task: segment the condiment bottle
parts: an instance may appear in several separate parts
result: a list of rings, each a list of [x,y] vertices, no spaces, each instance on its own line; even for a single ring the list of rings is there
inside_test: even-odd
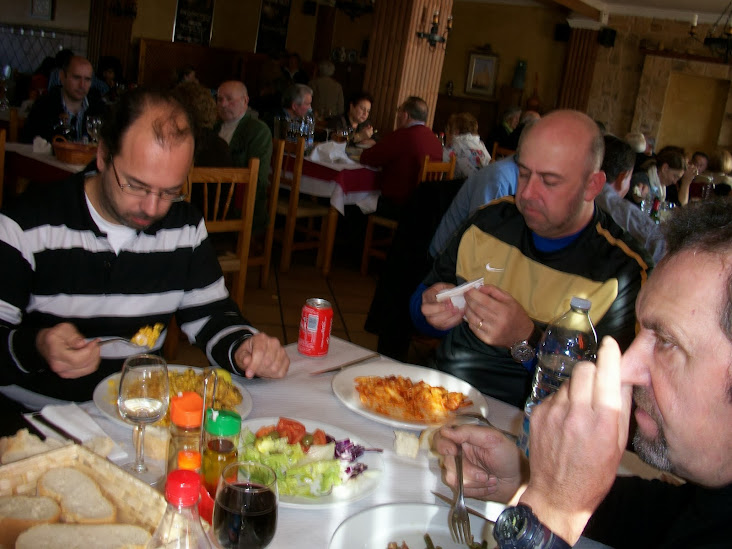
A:
[[[207,409],[206,413],[204,446],[202,460],[202,469],[201,474],[204,486],[211,496],[215,497],[216,489],[222,472],[225,467],[236,460],[238,453],[237,449],[239,434],[241,427],[241,417],[235,412],[224,410],[217,410]]]
[[[165,488],[165,498],[168,503],[164,515],[147,546],[148,549],[164,548],[169,549],[210,549],[211,545],[203,529],[197,506],[200,488],[200,477],[192,471],[184,470],[175,470],[168,475]]]
[[[200,431],[203,403],[202,397],[194,392],[184,392],[171,398],[170,409],[171,426],[170,431],[171,435],[169,445],[167,468],[167,473],[179,468],[178,461],[180,452],[193,452],[200,453]]]

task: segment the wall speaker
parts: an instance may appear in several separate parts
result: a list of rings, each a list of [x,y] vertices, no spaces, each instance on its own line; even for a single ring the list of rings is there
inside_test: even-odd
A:
[[[609,27],[603,27],[599,32],[598,37],[598,41],[600,45],[611,48],[614,47],[617,32]]]
[[[569,24],[565,23],[560,23],[555,25],[554,34],[554,40],[560,42],[568,42],[570,37],[571,28],[570,28]]]

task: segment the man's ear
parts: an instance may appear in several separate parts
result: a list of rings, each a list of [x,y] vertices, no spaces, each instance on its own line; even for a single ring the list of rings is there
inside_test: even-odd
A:
[[[606,175],[604,171],[599,171],[591,174],[587,180],[585,187],[585,199],[588,201],[593,201],[597,195],[601,192],[606,180]]]
[[[630,188],[630,182],[633,172],[633,167],[631,169],[621,172],[616,178],[612,185],[614,189],[621,198],[625,196]]]
[[[105,170],[107,161],[109,157],[107,149],[104,145],[103,141],[99,141],[97,149],[96,158],[97,171],[100,173]]]

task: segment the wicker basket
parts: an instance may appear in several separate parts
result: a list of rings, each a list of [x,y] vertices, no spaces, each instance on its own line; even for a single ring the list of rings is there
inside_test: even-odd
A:
[[[0,467],[0,496],[18,494],[35,495],[38,478],[46,471],[54,468],[71,466],[87,474],[98,483],[103,493],[117,508],[117,522],[138,525],[152,533],[161,519],[166,507],[165,499],[160,493],[107,460],[76,444],[72,444],[55,450],[34,456]]]
[[[84,144],[80,143],[73,143],[68,141],[62,136],[57,135],[53,139],[52,143],[55,156],[62,162],[78,165],[86,165],[96,157],[97,145]]]

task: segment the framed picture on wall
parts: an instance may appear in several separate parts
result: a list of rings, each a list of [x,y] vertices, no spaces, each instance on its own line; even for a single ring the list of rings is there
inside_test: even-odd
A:
[[[491,98],[495,98],[496,92],[497,66],[498,60],[497,55],[477,52],[470,52],[469,57],[465,92],[471,94],[480,95]]]
[[[173,41],[178,42],[184,42],[208,46],[211,38],[214,6],[214,0],[178,0],[176,10],[176,15],[173,32]]]
[[[41,19],[48,20],[52,20],[53,16],[53,8],[54,0],[31,0],[31,17]]]

